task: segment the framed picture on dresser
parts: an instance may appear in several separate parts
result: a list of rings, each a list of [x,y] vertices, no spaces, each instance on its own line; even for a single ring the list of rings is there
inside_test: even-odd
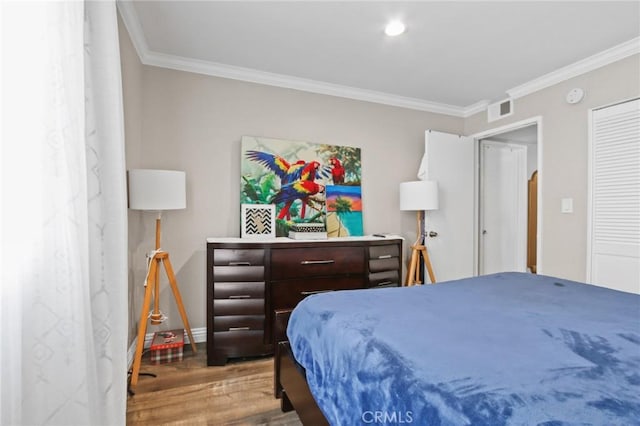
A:
[[[241,238],[266,239],[276,237],[275,216],[275,205],[271,204],[241,204]]]

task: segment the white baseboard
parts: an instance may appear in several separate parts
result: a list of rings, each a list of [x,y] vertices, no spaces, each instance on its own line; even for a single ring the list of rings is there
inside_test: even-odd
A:
[[[206,342],[206,327],[201,327],[199,328],[192,328],[192,333],[195,343],[199,343]],[[134,359],[137,342],[137,335],[133,341],[130,345],[127,353],[128,369],[131,369]],[[149,349],[154,333],[147,333],[145,336],[144,349]],[[185,341],[185,344],[190,344],[190,340],[187,334]]]

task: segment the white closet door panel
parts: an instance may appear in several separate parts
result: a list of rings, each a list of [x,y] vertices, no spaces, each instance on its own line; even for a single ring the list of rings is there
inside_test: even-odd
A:
[[[591,150],[591,224],[590,282],[603,286],[631,292],[640,293],[640,100],[636,100],[594,111],[592,117]]]
[[[638,282],[625,277],[636,277],[640,276],[640,264],[637,260],[637,257],[627,257],[603,253],[596,253],[594,260],[594,267],[593,274],[597,277],[604,277],[594,283],[602,286],[622,291],[633,293],[638,293]]]

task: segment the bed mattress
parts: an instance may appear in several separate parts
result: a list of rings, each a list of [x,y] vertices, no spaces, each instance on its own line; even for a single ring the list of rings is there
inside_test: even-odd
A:
[[[565,425],[582,424],[605,425],[640,425],[640,296],[551,277],[517,273],[503,273],[424,286],[331,292],[308,297],[297,306],[290,319],[287,332],[294,357],[305,369],[310,390],[328,421],[333,425],[382,424],[459,425]]]

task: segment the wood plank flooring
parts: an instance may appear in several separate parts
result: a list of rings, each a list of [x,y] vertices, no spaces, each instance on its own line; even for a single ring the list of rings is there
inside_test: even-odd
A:
[[[263,425],[296,426],[303,425],[295,412],[281,413],[279,400],[273,397],[273,358],[269,357],[247,360],[230,361],[226,366],[217,366],[207,367],[206,362],[206,344],[197,344],[198,351],[195,355],[189,346],[185,345],[183,361],[151,366],[148,360],[148,354],[144,355],[140,372],[155,373],[157,377],[140,376],[133,396],[129,396],[127,406],[127,425]]]

